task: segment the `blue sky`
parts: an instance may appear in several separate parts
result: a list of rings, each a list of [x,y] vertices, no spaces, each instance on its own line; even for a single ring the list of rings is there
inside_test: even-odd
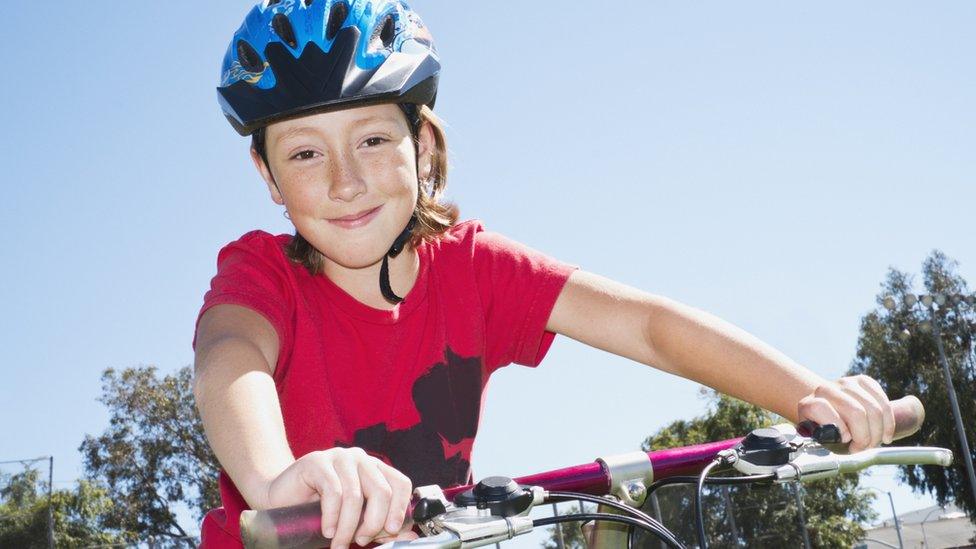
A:
[[[656,1],[500,3],[414,0],[438,43],[444,67],[436,111],[447,121],[452,163],[449,192],[466,217],[588,270],[703,308],[744,327],[826,377],[840,376],[853,358],[859,319],[871,307],[888,266],[914,271],[935,247],[960,261],[962,275],[976,281],[976,246],[973,241],[976,80],[973,70],[975,4],[971,2],[753,3]],[[71,481],[81,473],[77,448],[86,433],[100,433],[108,417],[97,399],[101,370],[153,363],[168,372],[192,362],[192,326],[221,246],[254,228],[283,233],[289,228],[247,159],[247,141],[235,135],[218,110],[214,92],[223,51],[250,4],[240,0],[196,2],[42,2],[6,13],[4,84],[0,89],[4,196],[0,238],[6,266],[0,273],[5,381],[0,387],[3,427],[0,460],[54,454],[57,481]],[[474,461],[476,474],[523,474],[634,449],[650,431],[705,410],[695,385],[560,338],[539,370],[508,368],[493,378]],[[926,504],[899,488],[896,504],[905,509]],[[869,483],[892,486],[884,470]]]

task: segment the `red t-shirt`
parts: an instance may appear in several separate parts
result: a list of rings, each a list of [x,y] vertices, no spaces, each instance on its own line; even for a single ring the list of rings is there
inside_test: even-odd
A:
[[[359,446],[409,476],[415,486],[434,484],[447,486],[470,481],[470,456],[479,421],[485,384],[493,370],[511,363],[533,366],[540,364],[555,335],[544,330],[556,299],[573,268],[495,233],[485,232],[480,222],[468,220],[453,227],[435,241],[418,246],[419,271],[415,285],[393,310],[380,310],[362,304],[324,276],[315,276],[286,257],[284,248],[291,236],[252,231],[223,248],[217,257],[218,270],[199,314],[218,304],[241,304],[263,315],[278,333],[280,348],[274,377],[290,449],[296,457],[337,446]],[[221,472],[219,482],[223,507],[209,512],[201,527],[203,548],[241,547],[238,515],[248,506],[226,473]]]

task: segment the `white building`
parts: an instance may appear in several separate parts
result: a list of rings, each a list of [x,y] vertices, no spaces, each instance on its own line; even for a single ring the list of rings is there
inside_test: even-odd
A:
[[[902,540],[904,549],[953,548],[976,548],[976,544],[970,541],[976,537],[976,528],[963,511],[951,505],[944,508],[934,506],[898,515],[898,519],[901,527]],[[895,525],[891,518],[867,529],[862,543],[854,547],[861,549],[871,549],[887,547],[900,547]]]

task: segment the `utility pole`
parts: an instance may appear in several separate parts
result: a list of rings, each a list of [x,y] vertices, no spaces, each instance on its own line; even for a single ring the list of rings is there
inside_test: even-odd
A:
[[[559,523],[554,524],[556,535],[556,539],[557,549],[565,549],[565,543],[563,535],[562,525],[563,524]],[[558,516],[559,514],[558,509],[556,503],[552,503],[553,516]],[[580,502],[581,510],[582,508],[582,502]]]
[[[19,464],[25,467],[30,466],[31,464],[43,461],[47,461],[49,465],[49,469],[47,493],[48,502],[47,509],[47,540],[49,549],[55,549],[54,536],[53,505],[53,456],[47,456],[31,459],[0,461],[0,465],[11,464]],[[36,486],[32,489],[36,490]]]
[[[973,465],[972,456],[965,432],[948,362],[945,353],[941,335],[940,323],[934,308],[930,301],[928,308],[932,320],[933,334],[936,343],[940,361],[943,371],[961,448],[963,461],[966,467],[972,497],[976,504],[976,476]]]
[[[48,499],[48,511],[47,515],[48,529],[48,545],[49,549],[55,549],[54,536],[53,505],[53,456],[48,456],[49,466]]]
[[[801,486],[799,481],[797,481],[794,486],[795,488],[794,492],[798,509],[798,515],[805,549],[811,549],[811,544],[806,524],[805,515],[801,492]]]
[[[723,498],[725,502],[727,510],[727,516],[731,532],[733,536],[735,546],[738,546],[741,538],[734,516],[734,507],[729,493],[731,488],[731,487],[727,485],[722,487]]]
[[[973,459],[966,435],[948,361],[944,349],[940,320],[937,311],[942,309],[948,302],[959,308],[963,303],[976,308],[976,296],[966,296],[958,294],[950,295],[938,294],[917,296],[907,292],[903,297],[902,302],[910,310],[920,303],[920,308],[928,313],[929,319],[923,322],[920,328],[924,333],[930,331],[926,325],[931,324],[931,332],[936,345],[939,361],[942,368],[961,450],[961,457],[966,469],[970,486],[971,496],[976,504],[976,473],[974,473]],[[890,311],[895,311],[898,307],[897,302],[894,297],[889,295],[882,300],[883,306]],[[904,332],[907,336],[911,334],[907,329]]]
[[[904,547],[901,529],[900,522],[896,513],[892,494],[890,491],[886,491],[888,496],[892,510],[894,522],[899,542],[899,548],[904,549]]]
[[[651,492],[650,497],[655,518],[661,523],[663,524],[662,514],[659,502],[657,496],[656,492]],[[661,549],[668,549],[663,539],[660,543]]]

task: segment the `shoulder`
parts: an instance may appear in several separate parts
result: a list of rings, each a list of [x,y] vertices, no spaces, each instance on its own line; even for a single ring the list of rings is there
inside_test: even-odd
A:
[[[300,271],[304,269],[300,264],[294,262],[287,256],[286,248],[292,236],[286,234],[273,235],[263,231],[255,230],[247,233],[222,247],[217,256],[217,279],[245,281],[260,280],[283,287],[291,284],[296,278],[300,278]]]
[[[461,253],[465,255],[489,253],[496,252],[519,244],[500,234],[487,230],[481,220],[471,219],[456,224],[440,235],[430,245],[437,251],[449,254],[454,253]]]
[[[484,226],[482,221],[475,219],[471,219],[456,224],[450,227],[432,242],[433,246],[437,248],[449,248],[462,246],[473,243],[477,235],[484,231]]]
[[[218,254],[218,264],[233,259],[252,258],[256,260],[262,259],[267,262],[276,263],[287,261],[285,249],[291,237],[286,234],[273,235],[262,230],[255,230],[246,233],[239,238],[225,245]]]
[[[562,263],[547,255],[500,233],[486,230],[482,221],[474,219],[459,223],[452,227],[431,244],[432,254],[435,262],[444,263],[463,262],[474,267],[475,271],[483,275],[487,272],[508,272],[512,270],[564,270]]]
[[[229,249],[245,249],[257,252],[270,253],[284,253],[284,249],[291,237],[286,234],[273,235],[261,230],[253,230],[244,234],[236,240],[230,242],[223,247],[222,251]]]

